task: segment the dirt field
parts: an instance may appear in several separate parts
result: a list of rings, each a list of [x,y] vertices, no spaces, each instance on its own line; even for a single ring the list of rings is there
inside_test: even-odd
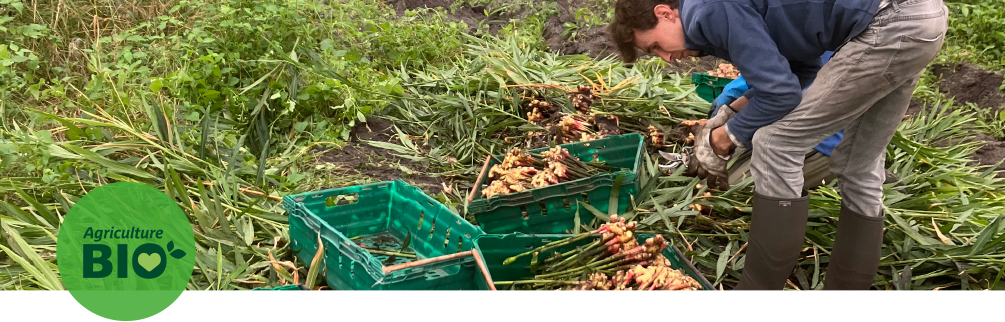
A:
[[[933,65],[933,71],[941,80],[939,88],[941,92],[954,99],[959,103],[973,103],[983,109],[989,109],[997,111],[1005,107],[1005,97],[999,89],[1003,82],[1003,71],[989,71],[970,64]],[[985,142],[984,146],[972,156],[982,165],[993,165],[1005,159],[1005,140],[999,141],[984,134],[976,134],[973,140]],[[1005,163],[996,169],[1005,171]],[[1005,177],[1005,172],[1001,172],[997,177]]]
[[[374,147],[362,141],[375,141],[395,143],[401,142],[392,137],[396,134],[390,122],[382,119],[372,117],[367,119],[366,123],[357,125],[353,130],[349,140],[342,149],[335,149],[320,155],[315,162],[332,164],[346,175],[355,175],[369,178],[375,181],[392,181],[400,178],[412,185],[419,187],[428,194],[433,195],[439,194],[443,190],[442,179],[428,175],[429,171],[420,164],[408,159],[397,157],[391,151]],[[402,167],[406,169],[414,173],[408,174]],[[314,151],[322,150],[319,148]]]

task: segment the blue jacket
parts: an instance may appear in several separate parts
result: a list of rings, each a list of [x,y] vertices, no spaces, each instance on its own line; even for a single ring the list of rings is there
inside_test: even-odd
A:
[[[755,131],[784,117],[800,103],[802,89],[809,85],[822,65],[820,57],[825,51],[835,51],[845,43],[865,30],[871,22],[879,7],[880,0],[683,0],[680,4],[680,11],[685,37],[685,44],[688,49],[700,51],[702,55],[712,55],[732,62],[753,88],[743,95],[750,100],[744,110],[727,123],[729,130],[741,145],[749,147]]]
[[[748,91],[749,87],[741,74],[741,76],[725,86],[722,93],[714,100],[710,111],[709,118],[713,117],[717,112],[719,107],[731,103]],[[815,147],[815,150],[829,157],[830,157],[833,150],[843,139],[843,130],[827,138]],[[822,64],[826,64],[834,53],[828,50],[821,58]]]

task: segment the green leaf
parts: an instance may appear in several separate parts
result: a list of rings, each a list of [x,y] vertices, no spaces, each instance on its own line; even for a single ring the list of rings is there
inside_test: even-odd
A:
[[[399,248],[399,252],[405,252],[409,246],[411,242],[412,238],[412,234],[411,231],[408,231],[408,233],[402,244],[400,250]]]
[[[287,177],[287,181],[292,184],[295,184],[306,178],[306,175],[299,173],[292,173]]]
[[[151,91],[155,92],[160,91],[163,87],[163,79],[159,78],[155,78],[151,83],[150,87]]]
[[[25,269],[29,271],[41,284],[42,287],[51,290],[63,290],[64,288],[60,280],[47,261],[46,261],[24,240],[19,232],[10,228],[6,223],[0,222],[0,226],[6,233],[8,240],[13,240],[15,245],[22,251],[24,257],[20,256],[8,248],[0,244],[0,248],[21,265]],[[27,261],[23,258],[27,256]]]
[[[892,212],[889,217],[893,219],[898,226],[903,230],[903,232],[918,242],[922,245],[933,245],[940,244],[942,243],[932,238],[921,235],[915,228],[910,226],[898,213]]]
[[[619,201],[619,196],[623,178],[624,178],[624,174],[622,172],[615,180],[613,184],[609,199],[608,211],[608,215],[611,216],[618,215],[619,209],[618,205]]]
[[[816,250],[816,248],[814,245],[814,255],[815,253],[814,260],[814,270],[812,279],[811,288],[815,289],[818,287],[820,275],[820,262],[819,258],[820,258],[819,254]]]
[[[29,195],[19,187],[16,185],[14,185],[15,190],[21,199],[30,205],[31,205],[34,210],[39,213],[44,222],[42,223],[51,228],[54,228],[60,224],[59,219],[44,205],[38,202],[36,199]]]
[[[415,151],[403,146],[397,144],[386,142],[377,141],[361,140],[365,143],[374,147],[390,150],[403,154],[409,154],[407,155],[415,154]]]
[[[147,179],[157,179],[157,177],[149,173],[127,165],[110,160],[96,153],[68,143],[64,143],[63,146],[69,150],[80,155],[87,160],[95,163],[106,168],[112,172],[129,175],[136,178]]]
[[[198,111],[194,111],[185,117],[185,119],[192,122],[196,122],[200,120],[201,116],[199,112]]]
[[[579,213],[581,203],[577,199],[577,207],[576,211],[574,215],[574,229],[573,234],[577,234],[578,235],[581,231],[581,224],[580,211]]]
[[[976,241],[969,254],[971,256],[973,256],[980,252],[988,242],[990,240],[991,240],[998,231],[1002,221],[1005,215],[999,215],[996,219],[982,230],[979,234]]]
[[[731,242],[727,244],[727,245],[724,251],[721,252],[717,262],[716,271],[716,279],[720,279],[724,272],[729,258],[733,243]]]
[[[403,133],[397,126],[394,126],[395,130],[398,134],[399,138],[404,145],[409,149],[413,151],[417,151],[416,147],[408,137],[408,136]]]
[[[334,48],[335,43],[334,40],[330,39],[325,39],[320,42],[320,49],[325,52],[326,52]]]
[[[317,236],[317,251],[314,256],[310,264],[306,281],[307,288],[312,289],[314,288],[317,277],[322,268],[322,264],[324,255],[324,244],[321,238],[319,233]]]
[[[1001,267],[998,267],[997,270],[998,270],[998,274],[994,282],[989,289],[993,290],[997,289],[997,286],[1001,279],[1002,279],[1003,273],[1005,273],[1005,268]]]
[[[223,260],[222,253],[223,251],[222,246],[218,242],[218,246],[216,250],[217,260],[217,267],[216,269],[217,275],[216,277],[217,289],[220,290],[222,286],[223,270]]]
[[[591,205],[585,203],[581,203],[580,205],[587,210],[592,214],[598,218],[603,222],[607,222],[610,220],[610,216],[606,215]]]

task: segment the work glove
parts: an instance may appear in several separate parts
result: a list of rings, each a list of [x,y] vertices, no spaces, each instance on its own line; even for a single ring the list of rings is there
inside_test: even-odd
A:
[[[729,189],[727,165],[732,155],[721,156],[715,153],[711,145],[711,132],[715,129],[722,126],[736,114],[727,104],[724,108],[720,108],[713,118],[703,123],[699,122],[691,126],[690,129],[695,138],[693,157],[689,160],[687,172],[688,176],[696,176],[706,180],[709,187],[721,190]]]

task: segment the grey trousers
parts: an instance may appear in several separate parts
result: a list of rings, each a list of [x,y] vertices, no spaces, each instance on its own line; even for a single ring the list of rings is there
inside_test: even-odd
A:
[[[813,189],[825,183],[829,183],[836,178],[830,171],[830,158],[815,150],[813,150],[806,155],[802,171],[804,180],[805,189]],[[733,154],[736,161],[731,164],[728,169],[728,183],[732,186],[736,185],[752,175],[750,174],[751,152],[739,149]]]
[[[913,91],[924,68],[935,58],[943,43],[947,25],[948,10],[941,0],[899,0],[880,10],[866,30],[843,46],[820,71],[812,85],[804,92],[801,103],[789,114],[777,121],[756,131],[753,140],[751,171],[757,193],[776,198],[799,198],[804,187],[803,165],[807,153],[824,139],[840,130],[845,129],[843,140],[833,151],[830,162],[831,172],[838,177],[838,187],[844,204],[853,211],[868,216],[882,216],[882,185],[885,179],[885,163],[886,149],[908,107]]]

